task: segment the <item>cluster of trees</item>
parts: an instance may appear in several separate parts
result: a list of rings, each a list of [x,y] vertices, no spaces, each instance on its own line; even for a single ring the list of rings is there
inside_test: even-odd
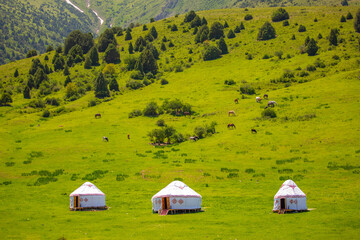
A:
[[[168,126],[164,124],[161,128],[154,129],[147,134],[149,138],[150,141],[155,144],[164,144],[166,140],[166,144],[176,143],[180,143],[184,141],[186,141],[185,140],[184,136],[180,133],[178,133],[174,127]]]

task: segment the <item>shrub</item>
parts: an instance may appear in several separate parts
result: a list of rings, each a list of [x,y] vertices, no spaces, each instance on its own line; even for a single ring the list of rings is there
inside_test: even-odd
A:
[[[46,104],[54,106],[59,106],[60,104],[60,99],[55,97],[48,97],[48,99],[47,97],[45,101],[46,103]]]
[[[232,79],[228,79],[230,80],[225,80],[224,84],[225,83],[227,85],[233,85],[237,83]]]
[[[277,116],[275,111],[273,110],[275,109],[270,108],[266,108],[268,109],[263,110],[261,114],[263,118],[276,118]]]
[[[223,25],[219,22],[214,22],[211,26],[209,33],[209,39],[221,39],[219,38],[224,37]]]
[[[96,99],[91,99],[88,104],[88,107],[92,107],[97,105],[97,103]]]
[[[135,71],[133,71],[130,76],[132,79],[141,80],[144,78],[143,74],[139,71],[137,70]]]
[[[133,110],[133,111],[129,113],[128,117],[131,118],[138,117],[136,116],[141,116],[142,115],[142,111],[138,109],[137,109]]]
[[[252,95],[256,93],[254,87],[248,84],[244,84],[246,85],[242,85],[240,88],[240,92],[243,94],[245,94]]]
[[[283,26],[289,26],[289,22],[290,21],[286,20],[283,22]]]
[[[29,106],[33,108],[45,108],[45,104],[42,99],[33,99],[35,100],[30,101]]]
[[[151,84],[151,81],[147,80],[149,79],[144,79],[142,82],[144,86],[147,86]]]
[[[308,70],[306,71],[315,71],[316,69],[317,68],[313,65],[308,65],[306,69]]]
[[[272,57],[267,54],[263,54],[265,55],[261,58],[264,59],[270,59],[268,58]]]
[[[221,51],[221,50],[214,46],[210,46],[206,47],[204,52],[203,55],[203,59],[204,61],[213,60],[219,58],[222,52]]]
[[[349,11],[346,17],[346,19],[350,20],[354,18],[353,17],[351,13]]]
[[[344,15],[342,15],[340,21],[341,22],[346,22],[346,19]]]
[[[302,25],[300,25],[298,29],[298,32],[305,32],[306,31],[306,27]]]
[[[160,83],[162,84],[160,85],[164,85],[168,84],[168,81],[166,79],[162,78]]]
[[[184,22],[187,23],[185,22],[190,22],[197,16],[195,12],[192,10],[190,12],[185,15]]]
[[[206,129],[202,126],[197,126],[196,128],[195,126],[194,133],[195,135],[200,138],[204,138],[206,135]]]
[[[275,22],[283,21],[284,20],[289,19],[289,15],[284,8],[279,8],[273,12],[272,17],[272,21]]]
[[[227,35],[227,36],[229,39],[234,38],[236,37],[234,32],[232,32],[234,31],[230,29]]]
[[[244,20],[248,21],[249,20],[253,19],[253,16],[250,14],[246,14],[244,18]]]
[[[50,116],[50,111],[46,109],[46,111],[45,109],[42,115],[42,117],[47,118]]]
[[[220,50],[222,54],[227,54],[228,52],[228,48],[226,43],[224,39],[223,38],[219,38],[221,39],[217,42],[217,46]]]
[[[317,45],[316,41],[312,38],[311,38],[307,46],[306,52],[308,53],[308,56],[312,56],[316,55],[317,52],[319,48]]]
[[[268,40],[276,37],[276,32],[274,28],[269,22],[265,22],[263,26],[259,29],[259,32],[257,38],[259,40]]]
[[[143,85],[140,81],[133,80],[129,80],[126,84],[126,86],[127,88],[135,90],[140,88],[144,86]]]
[[[171,28],[171,31],[178,31],[178,29],[176,25],[177,24],[173,24]]]
[[[149,103],[148,104],[143,111],[143,115],[145,116],[154,117],[158,115],[159,114],[159,110],[160,110],[156,102],[153,101]]]
[[[156,124],[156,125],[161,127],[166,126],[165,121],[164,119],[159,119]]]

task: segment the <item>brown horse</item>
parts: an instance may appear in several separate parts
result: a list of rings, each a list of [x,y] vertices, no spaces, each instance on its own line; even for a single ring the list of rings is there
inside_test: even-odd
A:
[[[189,112],[185,112],[183,113],[184,115],[185,116],[189,115],[190,117],[191,113]]]
[[[231,123],[232,124],[228,124],[227,127],[227,128],[231,128],[230,127],[237,129],[236,128],[235,124]]]
[[[101,114],[100,113],[96,113],[98,114],[95,114],[95,118],[101,118]]]
[[[236,115],[234,110],[230,110],[228,113],[228,116],[232,116],[230,115],[236,116]]]
[[[239,102],[237,97],[234,101],[237,105]]]

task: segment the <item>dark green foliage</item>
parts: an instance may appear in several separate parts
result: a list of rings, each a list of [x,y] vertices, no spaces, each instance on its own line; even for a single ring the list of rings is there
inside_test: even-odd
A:
[[[274,28],[270,23],[271,22],[265,22],[263,26],[259,29],[259,32],[257,38],[259,40],[267,40],[272,39],[276,37],[276,32]]]
[[[156,102],[153,101],[149,103],[148,104],[143,111],[143,115],[145,116],[154,117],[159,115],[159,107]]]
[[[33,49],[34,50],[29,50],[26,56],[26,58],[31,58],[29,57],[37,56],[37,51]]]
[[[158,34],[155,27],[153,25],[152,28],[150,30],[151,35],[155,38],[153,39],[157,39],[158,35]]]
[[[225,80],[224,84],[227,85],[233,85],[237,83],[232,79],[228,79],[230,80]]]
[[[79,30],[75,30],[70,33],[65,40],[64,47],[64,54],[67,55],[71,48],[78,44],[81,48],[82,50],[82,52],[86,54],[94,45],[94,41],[92,35],[87,33],[83,33]]]
[[[207,46],[205,49],[204,53],[203,54],[203,59],[204,61],[213,60],[219,58],[222,53],[222,51],[218,48],[214,46]]]
[[[272,17],[272,21],[275,22],[283,21],[284,20],[289,19],[289,15],[284,8],[279,8],[273,12]]]
[[[196,17],[196,13],[192,10],[186,14],[184,20],[185,24],[186,22],[190,22]]]
[[[70,75],[70,73],[69,68],[66,64],[63,72],[64,76],[66,76]]]
[[[354,28],[356,32],[360,33],[360,9],[358,9],[358,10],[355,17],[354,22]]]
[[[170,40],[169,44],[167,45],[170,47],[174,47],[174,45],[172,41]]]
[[[126,83],[126,87],[134,90],[138,89],[144,86],[143,85],[141,82],[141,81],[134,80],[130,80]]]
[[[135,70],[137,71],[133,71],[130,76],[132,79],[138,80],[142,80],[144,77],[144,76],[141,71]]]
[[[147,31],[148,29],[146,25],[147,24],[144,24],[142,29],[143,31]]]
[[[263,110],[261,114],[263,118],[276,118],[277,116],[275,111],[273,110],[275,109],[270,108],[266,108],[268,109]]]
[[[17,68],[14,73],[14,76],[15,78],[19,76],[19,73]]]
[[[312,56],[316,55],[317,52],[319,48],[317,45],[316,41],[315,41],[312,37],[307,45],[307,49],[306,51],[308,54],[308,56]]]
[[[340,21],[341,22],[346,22],[346,19],[344,15],[342,15]]]
[[[204,41],[208,39],[209,29],[207,25],[202,25],[204,26],[201,26],[197,32],[196,36],[195,37],[195,43],[199,43]]]
[[[198,27],[199,27],[203,24],[202,23],[200,18],[197,14],[196,17],[192,20],[190,24],[191,28]]]
[[[32,75],[28,75],[28,78],[27,85],[30,89],[34,88],[35,84],[34,83],[33,76]]]
[[[112,91],[119,91],[119,86],[117,80],[114,78],[112,78],[109,84],[109,89]]]
[[[129,113],[128,117],[130,118],[139,117],[137,116],[142,116],[142,111],[138,109],[137,109],[133,110],[133,111]]]
[[[337,36],[339,33],[338,29],[331,29],[331,30],[329,38],[330,45],[337,46],[338,44]]]
[[[72,47],[68,53],[67,57],[73,59],[75,63],[81,62],[83,59],[83,51],[80,45],[76,45]],[[71,61],[70,64],[72,65]]]
[[[220,38],[220,39],[217,43],[218,50],[219,48],[222,54],[227,54],[228,52],[228,48],[226,43],[224,39],[225,38]]]
[[[283,26],[289,26],[289,22],[290,21],[287,20],[283,21]]]
[[[46,118],[50,117],[50,111],[46,109],[43,111],[42,117]]]
[[[49,97],[45,99],[46,103],[46,104],[54,106],[59,106],[60,104],[60,99],[58,98],[53,97]]]
[[[152,18],[150,19],[150,23],[152,23],[156,21],[154,20],[156,19]]]
[[[44,69],[39,68],[35,74],[34,78],[35,88],[37,88],[38,89],[43,82],[48,81],[48,77],[44,71],[42,70]]]
[[[159,119],[156,124],[158,126],[162,127],[166,126],[164,119]]]
[[[230,29],[227,35],[227,38],[232,39],[230,38],[235,38],[236,37],[234,32],[232,32],[234,31]]]
[[[318,19],[316,18],[315,17],[314,22],[318,22]]]
[[[253,16],[250,14],[246,14],[244,18],[244,20],[248,20],[246,21],[251,20],[253,19]]]
[[[47,49],[46,47],[46,52],[50,52],[54,50],[53,46],[52,45],[48,45]]]
[[[60,54],[61,53],[63,52],[62,46],[60,44],[56,49],[56,53]]]
[[[305,32],[306,31],[306,27],[302,25],[300,25],[298,29],[298,32]]]
[[[351,13],[349,11],[346,17],[346,19],[350,20],[354,18],[353,17]]]
[[[97,44],[99,53],[100,52],[102,52],[106,51],[106,50],[110,44],[112,44],[116,46],[117,44],[114,34],[111,30],[112,29],[106,29],[100,36],[98,40],[98,44]],[[126,38],[125,40],[127,40]]]
[[[95,80],[94,82],[95,96],[95,97],[99,98],[110,97],[110,93],[108,89],[107,84],[103,75],[101,71]]]
[[[66,87],[68,83],[72,82],[70,78],[70,76],[66,76],[68,77],[66,78],[64,83],[64,87]]]
[[[125,57],[124,63],[127,64],[126,69],[129,71],[134,70],[136,65],[138,61],[138,58],[134,56],[130,56],[126,58]]]
[[[63,58],[63,57],[58,55],[58,56],[57,58],[55,54],[53,61],[54,59],[54,69],[55,71],[62,70],[64,68],[65,62]]]
[[[37,99],[35,99],[30,101],[29,106],[29,107],[36,108],[45,108],[46,106],[44,102],[43,102],[41,98]]]
[[[139,64],[142,69],[142,72],[146,73],[151,72],[154,74],[156,74],[158,69],[158,67],[156,59],[153,54],[152,49],[147,47],[141,54],[138,61],[139,61]],[[139,70],[141,70],[140,68]]]
[[[29,71],[30,76],[31,75],[34,75],[37,71],[39,68],[44,70],[44,67],[38,58],[36,58],[32,60],[32,65]]]
[[[104,59],[106,63],[119,63],[120,61],[120,54],[114,44],[109,44],[109,45],[105,52]]]
[[[95,66],[99,65],[99,57],[97,48],[95,46],[91,48],[89,53],[89,57],[91,61],[91,66]]]
[[[244,26],[243,22],[241,22],[240,27],[241,30],[245,30],[245,26]]]
[[[256,93],[254,87],[248,84],[244,84],[246,85],[242,85],[240,88],[240,92],[243,94],[252,95]]]
[[[145,47],[150,50],[151,50],[152,54],[153,54],[154,58],[158,60],[159,58],[159,54],[157,49],[153,44],[149,44]]]
[[[173,24],[171,27],[171,31],[178,31],[178,29],[176,25],[177,24]]]
[[[162,84],[160,85],[164,85],[168,84],[168,81],[167,80],[163,78],[163,80],[162,78],[160,83]]]
[[[229,26],[226,20],[223,26],[223,28],[228,28]]]
[[[139,36],[135,42],[134,50],[136,51],[140,51],[141,49],[141,52],[144,48],[145,46],[146,48],[146,41],[143,37]]]
[[[241,31],[240,27],[238,26],[236,26],[234,30],[234,33],[240,33]]]
[[[175,100],[165,100],[162,105],[162,107],[165,112],[170,114],[179,116],[184,114],[184,112],[192,113],[192,107],[191,105],[187,103],[183,103],[182,101],[178,99],[173,99]]]
[[[163,51],[166,51],[166,47],[164,43],[162,41],[161,48],[159,48]]]
[[[0,99],[0,106],[9,106],[9,104],[13,102],[13,101],[10,94],[6,92],[3,92],[3,93]]]
[[[213,39],[221,39],[219,38],[224,37],[223,25],[219,22],[214,22],[211,26],[209,34],[209,38],[210,40]]]
[[[86,57],[84,65],[84,69],[91,69],[92,62],[91,61],[89,57]]]
[[[50,60],[49,59],[48,55],[45,55],[44,60],[46,61]]]
[[[162,39],[162,42],[167,42],[168,41],[165,35]]]
[[[342,0],[341,3],[342,6],[348,6],[348,1],[346,0]]]
[[[145,40],[149,42],[153,42],[154,41],[154,37],[149,33],[145,35]]]
[[[310,41],[310,37],[308,35],[305,40],[305,46],[307,46]]]
[[[132,38],[131,31],[130,33],[129,27],[126,31],[125,37],[125,41],[131,40]]]
[[[30,90],[29,86],[25,86],[24,90],[23,91],[23,95],[25,99],[30,99],[31,97]]]
[[[294,33],[291,38],[291,40],[295,40],[296,38]]]
[[[128,50],[129,54],[133,54],[134,53],[134,49],[132,43],[133,42],[129,42]]]
[[[201,21],[201,25],[207,25],[207,21],[204,16]]]

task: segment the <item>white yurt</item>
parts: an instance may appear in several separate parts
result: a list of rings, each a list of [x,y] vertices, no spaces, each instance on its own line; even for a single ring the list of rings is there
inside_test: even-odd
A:
[[[165,213],[163,214],[167,215],[170,210],[170,213],[187,212],[196,212],[201,210],[202,196],[196,192],[181,181],[173,181],[168,185],[152,197],[151,202],[152,200],[153,212]]]
[[[307,211],[306,197],[305,193],[298,187],[294,181],[290,180],[286,180],[282,185],[278,192],[276,194],[274,198],[274,203],[273,212],[278,212],[283,211],[281,212],[290,211]]]
[[[105,204],[105,194],[96,187],[95,185],[90,182],[85,182],[85,183],[80,186],[80,187],[70,194],[70,210],[76,210],[97,209],[105,209],[107,208]]]

